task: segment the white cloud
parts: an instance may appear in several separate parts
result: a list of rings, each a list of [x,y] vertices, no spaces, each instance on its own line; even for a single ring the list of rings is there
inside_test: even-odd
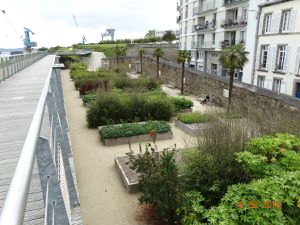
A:
[[[47,0],[4,0],[0,9],[6,10],[6,16],[0,14],[0,47],[22,47],[22,42],[19,37],[23,32],[23,26],[27,27],[33,30],[35,34],[32,38],[33,41],[37,41],[39,47],[46,46],[46,47],[59,45],[62,46],[67,46],[81,41],[82,33],[87,38],[88,42],[99,42],[101,39],[101,34],[107,28],[116,28],[116,38],[136,38],[143,37],[149,29],[165,30],[177,28],[176,19],[176,0],[108,0]],[[72,15],[75,15],[80,28],[78,30],[75,26]],[[14,30],[8,23],[7,18],[9,19],[17,31],[18,35],[15,34]]]

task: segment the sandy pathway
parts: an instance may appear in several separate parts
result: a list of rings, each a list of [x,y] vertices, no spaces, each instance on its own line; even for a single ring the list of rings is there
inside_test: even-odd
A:
[[[73,82],[69,79],[69,70],[62,70],[61,73],[69,124],[77,178],[78,182],[78,186],[84,223],[86,225],[144,225],[144,223],[137,221],[136,217],[139,206],[137,198],[139,194],[129,194],[124,187],[118,174],[114,166],[114,157],[119,156],[124,156],[128,149],[128,145],[122,145],[107,147],[100,142],[97,130],[87,128],[86,119],[86,109],[83,105],[78,93],[75,89]],[[175,127],[173,123],[171,124],[174,135],[174,139],[157,142],[157,146],[161,149],[176,144],[178,148],[183,148],[187,144],[192,146],[195,142],[195,138],[190,137],[182,131]],[[138,144],[132,144],[133,148],[137,150]]]

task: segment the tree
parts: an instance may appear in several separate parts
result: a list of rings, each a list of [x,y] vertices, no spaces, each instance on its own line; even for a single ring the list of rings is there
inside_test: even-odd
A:
[[[229,46],[224,48],[221,53],[219,59],[224,68],[229,70],[230,77],[229,90],[228,106],[227,111],[228,115],[231,110],[232,94],[233,84],[234,74],[236,70],[242,70],[244,65],[248,60],[247,55],[246,57],[247,52],[245,52],[244,47],[241,43],[237,45]]]
[[[140,73],[142,74],[143,72],[143,55],[145,54],[145,50],[143,48],[139,48],[141,49],[138,49],[138,52],[140,57],[141,69]]]
[[[185,67],[185,63],[190,61],[191,60],[191,56],[190,51],[184,50],[179,50],[177,54],[177,62],[182,64],[182,70],[181,87],[181,94],[183,94],[184,90],[184,83]]]
[[[167,31],[166,31],[162,38],[163,41],[169,41],[170,42],[176,39],[176,35],[170,30],[169,30]]]
[[[155,30],[149,30],[145,36],[145,38],[150,38],[155,37]]]
[[[122,46],[119,46],[118,43],[118,41],[115,46],[115,53],[117,66],[118,68],[119,61],[119,57],[121,56],[125,56],[126,54],[126,49],[127,51],[126,47]]]
[[[157,69],[157,80],[159,77],[159,62],[160,56],[161,58],[164,54],[164,51],[160,48],[155,48],[153,52],[153,57],[156,57]]]

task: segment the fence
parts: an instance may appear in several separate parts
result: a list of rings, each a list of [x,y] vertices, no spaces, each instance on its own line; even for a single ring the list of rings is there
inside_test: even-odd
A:
[[[50,70],[43,89],[26,138],[19,159],[2,211],[0,218],[0,225],[19,225],[23,224],[26,204],[29,192],[32,172],[36,158],[43,195],[45,215],[44,221],[44,225],[69,225],[73,223],[82,224],[81,215],[76,215],[77,221],[71,221],[71,210],[79,207],[79,203],[72,170],[74,169],[71,159],[72,155],[71,148],[68,136],[68,126],[66,116],[62,86],[60,78],[60,70],[54,67]],[[41,128],[45,131],[49,131],[49,138],[41,137]],[[49,116],[49,122],[43,123],[47,118]],[[58,57],[55,61],[58,62]]]
[[[23,54],[11,56],[1,57],[0,60],[0,82],[8,78],[12,75],[25,68],[37,61],[48,54],[48,52],[36,52],[38,53]]]

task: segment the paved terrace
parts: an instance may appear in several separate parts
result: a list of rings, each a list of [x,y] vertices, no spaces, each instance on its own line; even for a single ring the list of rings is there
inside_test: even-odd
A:
[[[4,81],[0,85],[0,214],[2,209],[7,192],[19,158],[20,153],[33,117],[34,112],[41,94],[46,78],[54,62],[55,57],[54,55],[50,55],[43,58],[37,62],[15,74],[10,78]],[[44,207],[43,196],[37,166],[35,161],[26,209],[24,224],[28,224],[32,225],[39,224],[43,224],[44,220]],[[44,133],[48,131],[44,130],[41,132]]]

